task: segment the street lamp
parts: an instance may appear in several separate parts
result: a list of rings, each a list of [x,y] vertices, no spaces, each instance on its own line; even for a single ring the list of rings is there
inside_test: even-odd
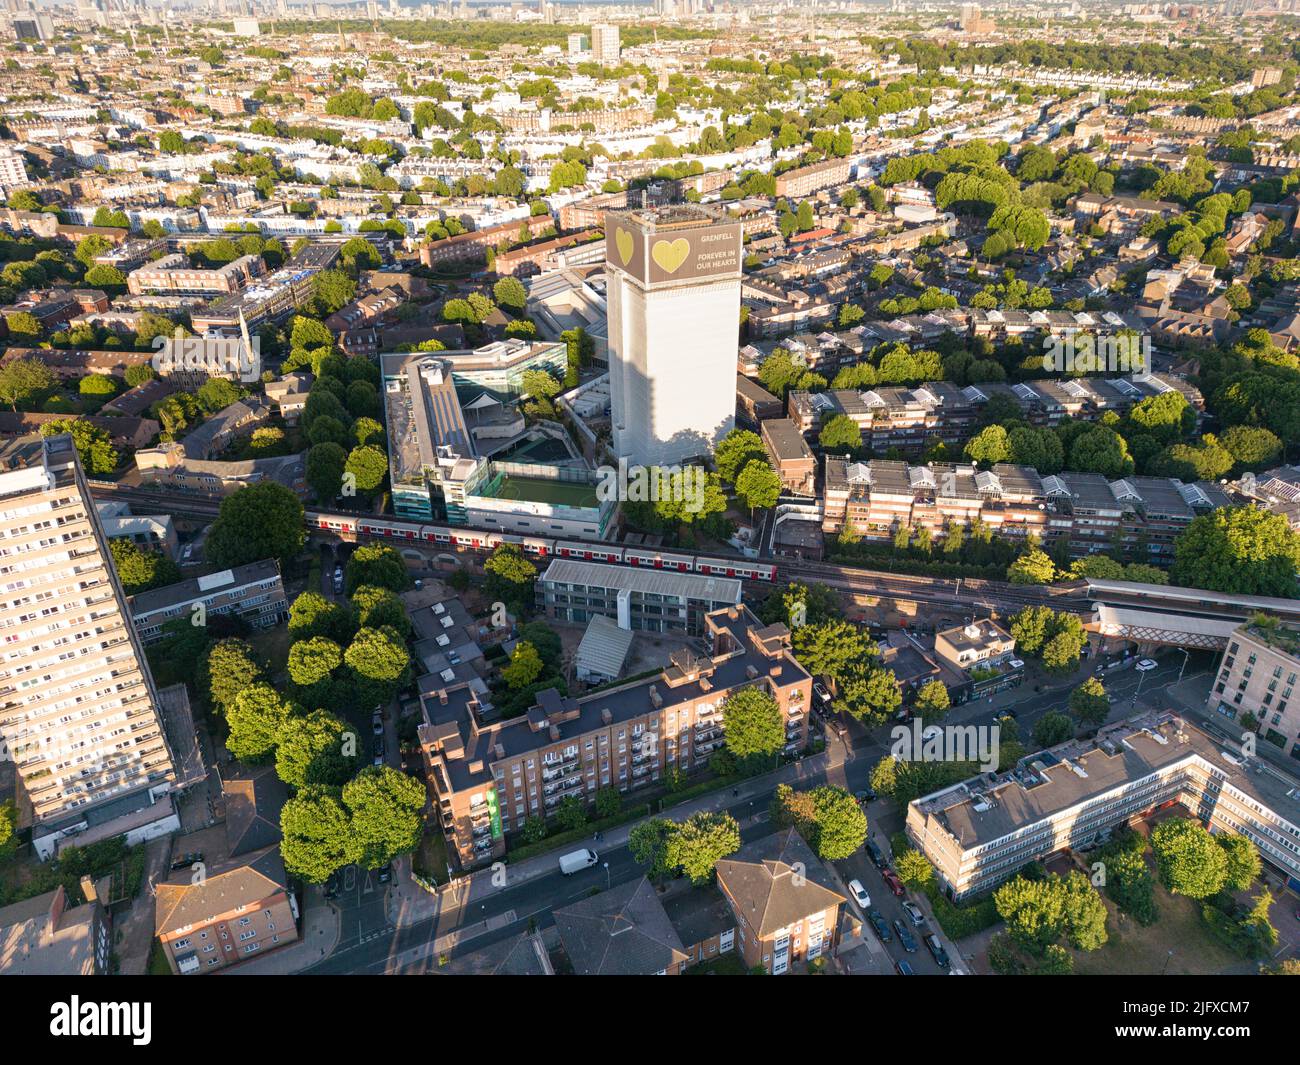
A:
[[[1190,658],[1190,653],[1188,649],[1184,648],[1179,648],[1184,657],[1176,682],[1176,684],[1180,683],[1183,678],[1184,672]]]

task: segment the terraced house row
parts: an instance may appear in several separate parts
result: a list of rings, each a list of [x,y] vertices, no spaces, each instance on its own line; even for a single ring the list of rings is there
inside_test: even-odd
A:
[[[592,804],[599,789],[614,788],[627,795],[656,785],[673,769],[687,774],[703,767],[724,742],[723,703],[734,691],[753,686],[773,695],[785,724],[787,751],[800,750],[807,742],[812,677],[792,657],[789,630],[780,624],[764,627],[745,606],[734,606],[705,616],[706,656],[677,651],[659,675],[573,699],[545,689],[525,716],[502,718],[480,680],[447,684],[436,674],[422,680],[422,719],[418,734],[442,829],[465,867],[500,858],[506,852],[506,833],[518,831],[528,818],[551,816],[568,795]]]
[[[1195,517],[1231,503],[1226,491],[1213,482],[1184,483],[1174,478],[1135,476],[1110,481],[1101,474],[1069,472],[1043,476],[1029,466],[998,464],[986,471],[972,465],[942,464],[914,465],[894,460],[874,460],[858,463],[827,456],[825,463],[823,532],[838,533],[849,526],[864,539],[890,541],[899,528],[926,529],[936,542],[953,525],[969,528],[980,523],[996,536],[1023,539],[1033,533],[1045,544],[1065,539],[1073,557],[1119,548],[1153,563],[1170,560],[1174,539]]]

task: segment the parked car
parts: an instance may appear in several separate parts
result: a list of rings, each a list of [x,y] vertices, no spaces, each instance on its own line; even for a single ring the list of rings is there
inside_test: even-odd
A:
[[[874,789],[869,787],[855,793],[855,798],[861,806],[877,799],[877,794]]]
[[[855,878],[849,882],[848,886],[851,894],[854,900],[861,909],[865,911],[869,909],[871,905],[871,901],[869,895],[860,881]]]
[[[888,924],[878,910],[870,910],[867,916],[877,935],[882,943],[887,943],[892,941],[892,936]]]
[[[829,691],[819,682],[814,682],[813,687],[813,693],[822,706],[829,707],[831,703],[831,697]]]
[[[924,915],[917,905],[909,901],[902,904],[904,910],[914,926],[919,927],[923,926],[925,922]]]
[[[917,950],[917,944],[907,927],[901,919],[894,919],[894,928],[898,935],[899,941],[907,953],[915,953]]]
[[[864,845],[869,858],[878,869],[883,869],[886,864],[886,859],[880,847],[873,840],[868,840]]]
[[[944,948],[936,935],[932,933],[924,937],[925,944],[936,962],[941,968],[948,968],[950,963],[949,958]]]
[[[171,871],[177,871],[183,869],[191,868],[194,864],[202,862],[204,855],[200,852],[190,852],[176,858],[171,862]]]
[[[382,716],[377,713],[372,717],[372,733],[376,736],[382,736],[384,731]]]
[[[906,976],[915,975],[915,972],[909,962],[904,959],[900,959],[894,964],[898,975],[902,975]]]
[[[337,897],[340,885],[339,877],[336,873],[328,878],[324,886],[324,897],[329,900]]]
[[[881,869],[881,875],[886,885],[896,897],[902,898],[905,893],[905,888],[901,881],[893,870],[888,868]]]
[[[1146,672],[1157,668],[1157,664],[1154,660],[1148,659],[1142,659],[1137,662],[1135,669],[1140,672]]]
[[[392,866],[390,862],[377,870],[379,883],[387,883],[391,881],[392,877]]]
[[[373,746],[372,751],[373,756],[372,763],[375,766],[383,766],[385,758],[385,748],[382,738],[377,740]]]

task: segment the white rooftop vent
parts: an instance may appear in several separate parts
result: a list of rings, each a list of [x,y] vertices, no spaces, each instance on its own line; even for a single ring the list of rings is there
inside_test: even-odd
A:
[[[219,572],[198,577],[197,584],[200,590],[206,591],[234,583],[234,575],[232,570],[228,569]]]

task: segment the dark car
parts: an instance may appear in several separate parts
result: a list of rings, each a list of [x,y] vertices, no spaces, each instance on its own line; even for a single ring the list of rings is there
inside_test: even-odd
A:
[[[949,958],[944,948],[935,934],[930,934],[924,937],[924,941],[934,960],[941,968],[948,968],[950,963]]]
[[[904,959],[901,959],[896,962],[895,967],[898,974],[906,976],[915,975],[915,972],[908,961]]]
[[[874,789],[869,787],[865,789],[855,792],[855,798],[861,806],[877,799],[877,794]]]
[[[387,883],[391,881],[392,877],[392,866],[390,862],[377,870],[379,883]]]
[[[893,923],[900,943],[908,954],[917,952],[917,944],[910,931],[901,919],[895,919]]]
[[[880,847],[873,840],[869,840],[864,844],[869,858],[878,869],[883,869],[886,864],[886,859]]]
[[[902,898],[905,893],[905,889],[901,881],[893,870],[885,868],[881,870],[881,875],[886,885],[896,897]]]
[[[337,897],[340,885],[338,875],[336,874],[329,877],[324,886],[324,897],[329,900]]]
[[[819,682],[814,682],[813,687],[813,692],[822,707],[829,707],[831,703],[831,697],[827,689]]]
[[[883,916],[879,911],[873,909],[868,912],[868,918],[882,943],[887,943],[892,941],[892,935],[888,925]]]
[[[182,869],[191,868],[194,864],[202,862],[204,855],[200,852],[191,852],[176,858],[172,862],[170,867],[172,871],[177,871]]]

